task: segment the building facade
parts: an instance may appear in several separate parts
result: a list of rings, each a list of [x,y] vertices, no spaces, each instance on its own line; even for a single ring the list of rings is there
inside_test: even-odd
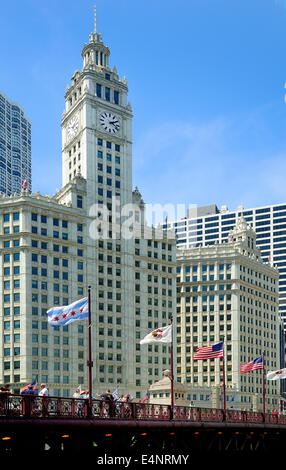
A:
[[[63,187],[52,197],[45,197],[38,193],[30,194],[24,190],[18,195],[0,199],[1,239],[2,244],[0,281],[4,289],[0,301],[2,356],[0,363],[0,382],[9,383],[15,391],[36,377],[39,382],[47,382],[51,394],[70,396],[78,385],[87,387],[87,322],[75,322],[64,327],[50,327],[47,322],[47,309],[57,305],[65,305],[87,295],[87,285],[91,286],[93,385],[95,393],[114,387],[121,393],[130,393],[136,398],[144,396],[148,388],[170,364],[169,346],[140,346],[140,340],[151,329],[168,324],[175,311],[176,241],[145,226],[144,202],[138,189],[132,190],[132,107],[127,101],[127,79],[120,80],[115,67],[109,68],[109,50],[103,43],[95,28],[82,52],[83,68],[73,74],[72,83],[66,90],[66,108],[62,117],[62,153]]]
[[[267,263],[278,268],[279,274],[279,312],[285,323],[286,315],[286,204],[282,204],[270,205],[256,208],[246,209],[240,206],[234,211],[230,211],[225,205],[219,210],[215,204],[212,205],[192,208],[188,210],[186,218],[165,224],[164,227],[170,229],[175,230],[177,241],[177,247],[183,249],[193,247],[214,245],[216,243],[226,243],[228,239],[229,233],[234,227],[239,217],[243,216],[256,233],[256,244],[260,248],[262,260]],[[285,361],[284,341],[281,337],[281,367],[284,367]]]
[[[25,116],[24,111],[18,104],[10,100],[0,91],[0,192],[8,196],[15,193],[20,193],[23,184],[26,179],[27,183],[27,191],[31,192],[32,177],[31,172],[31,121]]]
[[[194,386],[203,387],[216,387],[222,385],[222,359],[216,359],[201,361],[192,360],[197,347],[212,345],[224,340],[225,376],[227,390],[234,400],[232,404],[242,408],[252,408],[256,398],[262,403],[262,370],[241,374],[239,365],[247,363],[265,353],[265,371],[279,369],[279,334],[278,271],[268,264],[263,262],[255,241],[256,237],[255,232],[249,227],[244,219],[240,218],[232,231],[228,243],[178,250],[177,260],[177,378],[183,383],[190,386],[193,391]],[[279,400],[279,391],[276,383],[269,381],[266,385],[266,402],[269,409],[277,408]]]

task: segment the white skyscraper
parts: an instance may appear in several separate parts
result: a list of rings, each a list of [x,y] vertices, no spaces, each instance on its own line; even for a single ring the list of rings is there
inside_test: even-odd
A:
[[[175,274],[176,243],[165,236],[157,239],[153,230],[149,229],[147,238],[144,220],[144,202],[138,189],[132,190],[132,116],[131,107],[127,100],[127,81],[119,79],[116,68],[109,68],[109,50],[98,33],[95,21],[94,30],[82,52],[83,68],[73,74],[72,81],[65,94],[66,108],[62,117],[62,170],[63,186],[52,198],[24,191],[18,196],[0,199],[0,231],[2,235],[2,249],[0,255],[0,312],[1,324],[0,345],[3,352],[0,362],[0,382],[10,383],[14,391],[35,377],[48,384],[52,395],[70,395],[79,384],[84,388],[87,384],[87,332],[86,321],[76,322],[64,327],[52,327],[47,324],[47,309],[56,305],[65,305],[87,294],[87,286],[91,284],[92,318],[93,383],[95,392],[118,386],[119,393],[130,393],[136,398],[142,397],[150,384],[160,377],[163,370],[169,367],[169,346],[140,346],[140,340],[150,330],[168,324],[175,311]]]
[[[257,400],[262,409],[262,373],[240,374],[240,365],[251,361],[259,357],[264,353],[265,370],[276,370],[280,368],[279,347],[279,334],[280,320],[278,310],[278,271],[267,263],[263,263],[259,250],[256,245],[256,236],[243,217],[240,217],[234,229],[230,232],[231,238],[230,242],[178,250],[177,257],[177,330],[178,334],[177,361],[177,375],[179,380],[194,391],[196,386],[218,387],[222,382],[221,362],[216,359],[205,361],[194,361],[193,358],[196,348],[215,344],[224,340],[225,378],[228,389],[239,408],[251,408]],[[279,396],[279,388],[276,383],[268,382],[266,386],[266,402],[268,410],[278,406]]]

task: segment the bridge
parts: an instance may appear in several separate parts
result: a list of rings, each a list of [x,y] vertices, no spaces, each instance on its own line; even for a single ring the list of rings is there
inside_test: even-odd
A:
[[[187,459],[186,464],[199,464],[210,461],[216,456],[225,463],[243,461],[259,463],[273,462],[273,457],[278,455],[282,451],[286,435],[286,416],[233,410],[224,411],[219,409],[176,406],[172,415],[170,406],[145,403],[123,402],[114,406],[102,400],[89,400],[58,397],[43,397],[23,395],[0,396],[0,458],[17,458],[20,454],[55,458],[69,456],[92,456],[97,464],[120,464],[126,467],[123,460],[114,463],[103,459],[130,458],[129,467],[150,464],[184,464],[183,457]]]

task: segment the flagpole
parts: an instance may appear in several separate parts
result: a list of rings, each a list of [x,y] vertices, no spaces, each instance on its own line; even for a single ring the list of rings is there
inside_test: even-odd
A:
[[[87,363],[88,369],[88,374],[89,394],[89,400],[88,398],[89,406],[89,410],[91,413],[92,405],[92,369],[93,365],[92,358],[91,337],[91,286],[88,286],[88,359]]]
[[[172,335],[171,339],[172,339],[170,347],[171,360],[170,361],[170,370],[171,390],[171,419],[173,418],[174,408],[174,384],[173,365],[173,327],[172,330]],[[172,326],[173,321],[173,317],[171,315],[170,322]]]
[[[265,416],[265,376],[264,359],[264,354],[265,354],[263,351],[262,356],[263,363],[262,376],[262,382],[263,382],[262,386],[263,400],[262,398],[263,406],[263,416]]]
[[[224,346],[223,349],[223,354],[222,358],[223,360],[222,364],[223,374],[223,406],[224,416],[226,412],[226,401],[225,384],[225,367],[224,350]],[[224,336],[223,338],[223,347],[224,345]]]

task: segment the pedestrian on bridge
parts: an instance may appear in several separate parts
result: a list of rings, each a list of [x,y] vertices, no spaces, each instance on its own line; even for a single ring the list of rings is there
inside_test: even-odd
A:
[[[2,385],[4,386],[0,387],[0,392],[1,394],[6,396],[10,394],[11,394],[10,390],[8,385]]]
[[[40,387],[39,397],[40,396],[48,397],[49,396],[49,392],[45,384],[43,382]]]
[[[37,391],[33,389],[35,388],[33,386],[31,383],[28,387],[28,389],[21,393],[24,395],[33,395],[33,396],[37,395]]]

